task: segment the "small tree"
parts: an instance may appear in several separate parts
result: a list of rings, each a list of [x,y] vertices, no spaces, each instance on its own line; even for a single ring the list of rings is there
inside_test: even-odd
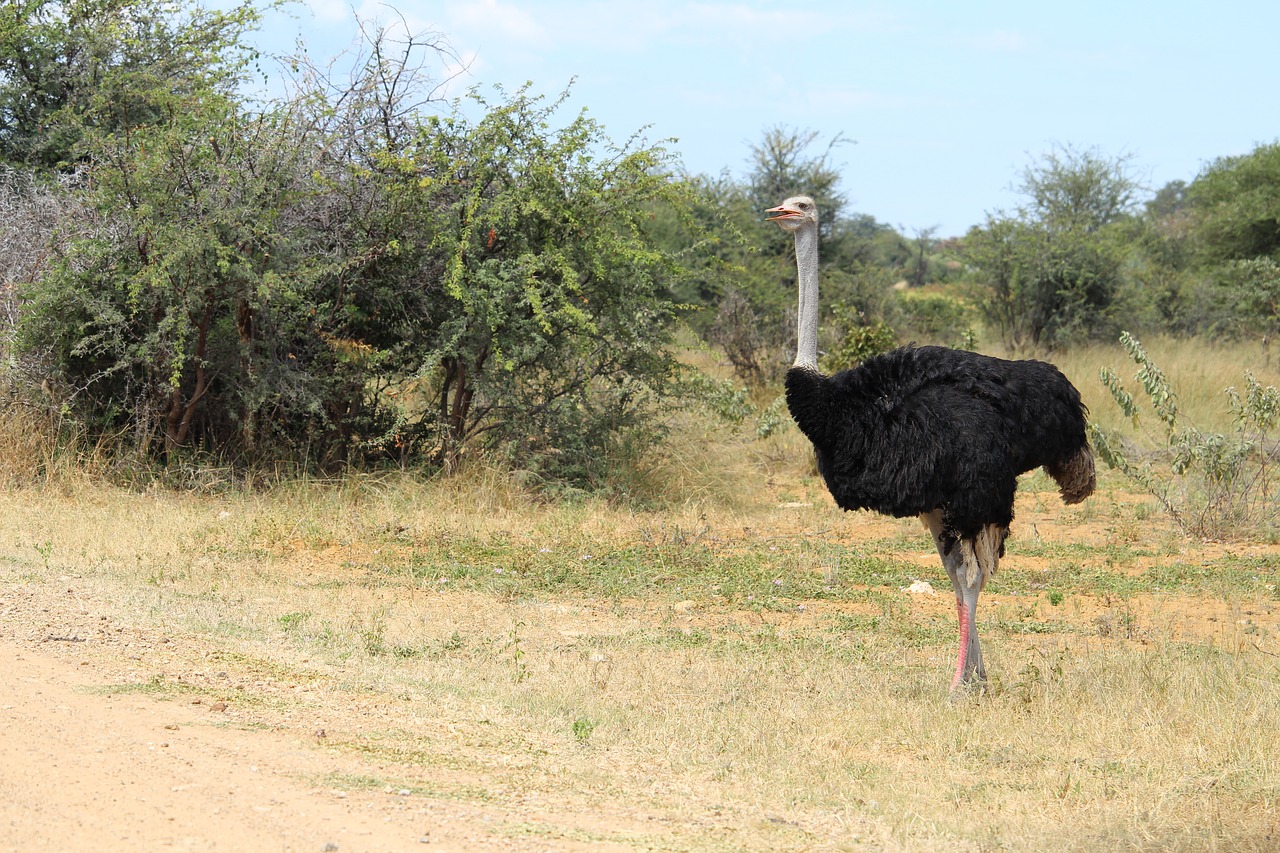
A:
[[[164,122],[175,98],[213,89],[225,95],[232,94],[255,56],[243,37],[261,22],[263,8],[277,3],[245,0],[225,9],[208,9],[193,0],[9,0],[0,7],[0,162],[46,169],[83,158],[79,147],[89,127],[98,135]]]
[[[722,298],[715,319],[708,329],[707,336],[709,341],[720,346],[724,351],[737,376],[752,387],[760,387],[764,381],[764,373],[761,362],[764,343],[759,327],[758,319],[749,301],[737,290],[729,290]]]
[[[97,431],[132,427],[136,451],[148,456],[157,445],[166,455],[197,442],[212,449],[248,450],[255,444],[259,407],[278,406],[272,383],[293,384],[296,393],[307,393],[277,370],[299,357],[295,345],[298,271],[281,228],[281,211],[298,192],[297,149],[282,144],[289,136],[273,117],[249,115],[225,99],[208,93],[160,123],[99,139],[90,169],[92,205],[72,224],[71,238],[46,276],[27,287],[22,333],[27,349],[48,352],[62,379],[72,388],[76,407]]]
[[[12,341],[18,322],[20,304],[18,289],[38,279],[46,270],[53,254],[51,244],[59,228],[79,206],[79,199],[58,183],[42,181],[28,171],[0,166],[0,357],[6,363],[11,363],[15,357]],[[70,184],[74,178],[68,178],[63,184]]]
[[[1196,241],[1202,260],[1211,263],[1269,257],[1280,262],[1280,141],[1258,146],[1252,153],[1241,156],[1220,158],[1208,166],[1189,187],[1187,195],[1194,212]]]
[[[977,303],[989,323],[1006,344],[1016,349],[1036,336],[1032,329],[1033,301],[1026,280],[1030,277],[1031,253],[1023,244],[1031,237],[1029,230],[1015,219],[989,215],[985,226],[972,228],[965,238],[962,251],[966,261],[975,271],[981,285]]]
[[[1258,334],[1273,335],[1280,329],[1280,169],[1280,143],[1263,144],[1247,155],[1221,158],[1210,164],[1186,189],[1180,221],[1185,223],[1183,245],[1192,247],[1183,261],[1188,292],[1187,311],[1199,327],[1220,335]]]
[[[1056,231],[1073,230],[1095,232],[1128,216],[1135,207],[1138,183],[1131,175],[1130,156],[1109,157],[1095,150],[1079,150],[1069,146],[1058,146],[1043,155],[1038,163],[1024,169],[1019,189],[1028,201],[1023,211],[1023,217]]]
[[[665,150],[637,139],[615,146],[586,114],[555,126],[563,99],[549,103],[523,90],[496,103],[475,96],[468,111],[434,114],[434,85],[410,65],[437,43],[413,36],[397,48],[379,31],[354,79],[338,86],[301,64],[298,93],[258,113],[215,87],[152,93],[162,115],[142,127],[83,129],[90,203],[49,274],[29,286],[22,326],[26,351],[42,353],[73,393],[67,405],[99,434],[129,434],[138,453],[169,459],[199,448],[232,460],[286,460],[327,468],[371,456],[454,464],[468,449],[501,451],[521,467],[584,483],[599,483],[619,437],[652,427],[652,406],[677,368],[668,345],[684,266],[649,233],[655,206],[689,222],[690,194]]]
[[[965,241],[965,257],[987,292],[980,303],[989,320],[1010,347],[1050,347],[1107,332],[1110,306],[1119,286],[1124,257],[1123,243],[1110,232],[1132,208],[1137,184],[1128,175],[1127,158],[1107,159],[1094,152],[1078,152],[1068,148],[1053,151],[1023,173],[1022,190],[1029,202],[1014,215],[992,215],[985,226],[971,230]]]
[[[475,97],[485,116],[473,124],[458,114],[428,120],[415,144],[394,161],[400,208],[422,211],[401,243],[410,261],[433,274],[421,315],[406,317],[399,349],[434,399],[419,421],[440,460],[449,461],[474,439],[505,447],[519,460],[537,459],[571,477],[596,478],[613,433],[642,426],[647,405],[660,395],[677,367],[668,345],[675,309],[669,290],[684,274],[677,260],[660,249],[647,231],[652,204],[687,211],[692,201],[686,186],[672,177],[672,159],[665,149],[638,144],[614,145],[596,122],[582,113],[557,131],[550,128],[562,101],[547,102],[522,90],[501,105]]]
[[[829,232],[830,226],[840,215],[846,201],[838,189],[840,176],[838,167],[832,161],[832,154],[836,147],[849,141],[837,135],[830,140],[821,154],[813,155],[808,152],[821,135],[816,131],[775,126],[766,130],[760,142],[751,147],[750,188],[754,202],[761,209],[775,205],[791,195],[804,194],[814,198],[823,217],[823,232]]]
[[[922,229],[915,229],[912,241],[912,257],[909,266],[910,282],[913,287],[922,287],[927,283],[930,269],[930,253],[935,245],[934,236],[938,229],[937,225]]]
[[[1091,423],[1091,440],[1104,462],[1122,472],[1158,500],[1182,529],[1194,536],[1209,538],[1257,537],[1273,530],[1280,511],[1280,483],[1275,474],[1280,448],[1273,435],[1280,420],[1280,389],[1259,384],[1252,374],[1246,373],[1243,393],[1233,386],[1225,389],[1234,430],[1226,434],[1204,431],[1186,419],[1172,384],[1133,336],[1123,332],[1119,340],[1137,368],[1135,376],[1158,423],[1159,435],[1143,428],[1142,409],[1112,368],[1102,368],[1101,379],[1124,414],[1153,442],[1163,449],[1168,472],[1154,468],[1149,461],[1137,460],[1119,439]]]

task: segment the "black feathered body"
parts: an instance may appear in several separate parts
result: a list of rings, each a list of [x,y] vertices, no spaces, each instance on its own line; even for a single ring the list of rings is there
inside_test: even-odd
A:
[[[1055,366],[1035,360],[1011,361],[949,348],[907,346],[867,360],[860,367],[827,377],[805,367],[792,367],[785,380],[789,411],[815,448],[819,470],[838,505],[845,509],[869,509],[897,517],[940,511],[948,535],[961,539],[974,537],[984,525],[1010,525],[1018,475],[1044,465],[1062,484],[1064,499],[1075,502],[1092,491],[1093,471],[1085,430],[1086,411],[1077,390]],[[1071,496],[1061,472],[1079,464],[1087,461],[1087,478]]]

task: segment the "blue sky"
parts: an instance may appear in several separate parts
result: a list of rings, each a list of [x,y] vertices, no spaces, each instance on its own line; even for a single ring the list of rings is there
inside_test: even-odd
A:
[[[452,89],[500,84],[510,91],[531,80],[535,91],[554,96],[576,77],[566,116],[584,107],[619,141],[646,126],[649,139],[677,138],[672,146],[690,172],[746,174],[750,147],[771,126],[785,126],[856,141],[835,150],[850,208],[907,230],[937,227],[939,236],[960,235],[990,212],[1015,207],[1019,198],[1012,189],[1025,166],[1058,144],[1129,158],[1136,176],[1153,191],[1172,179],[1191,180],[1209,161],[1280,139],[1280,3],[1270,2],[966,2],[870,2],[613,0],[606,2],[507,0],[394,0],[393,5],[413,29],[443,32],[469,68]],[[288,51],[299,34],[317,59],[349,47],[357,35],[356,18],[394,22],[389,5],[364,0],[308,0],[289,18],[274,19],[261,38],[267,50]]]

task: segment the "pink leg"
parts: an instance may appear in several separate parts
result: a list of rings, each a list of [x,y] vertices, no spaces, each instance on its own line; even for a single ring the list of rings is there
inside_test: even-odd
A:
[[[967,610],[962,599],[957,595],[957,611],[959,630],[959,648],[955,672],[951,686],[953,691],[961,684],[965,673],[965,668],[969,646],[970,632],[971,628]]]
[[[985,581],[985,573],[969,584],[964,557],[966,546],[973,552],[974,544],[953,542],[949,552],[944,541],[941,511],[935,511],[921,515],[922,521],[933,537],[939,554],[955,591],[959,634],[959,647],[955,672],[951,687],[953,692],[962,685],[984,683],[986,678],[980,646],[974,622],[979,595]],[[984,543],[991,551],[992,572],[996,557],[994,551],[1002,540],[991,539],[991,528]]]

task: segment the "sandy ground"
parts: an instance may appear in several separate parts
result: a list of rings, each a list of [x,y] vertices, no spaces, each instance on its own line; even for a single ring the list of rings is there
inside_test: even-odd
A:
[[[0,848],[13,851],[54,850],[403,850],[418,841],[447,840],[448,849],[481,849],[470,840],[449,836],[436,821],[389,798],[319,790],[299,780],[328,772],[334,760],[276,735],[209,727],[209,709],[128,696],[97,695],[83,690],[98,683],[96,672],[20,644],[0,642],[0,721],[11,736],[0,739]]]
[[[378,692],[359,693],[333,687],[329,677],[264,672],[263,662],[231,651],[225,639],[137,624],[114,600],[69,576],[61,581],[0,583],[0,853],[38,851],[383,851],[631,851],[638,846],[609,836],[665,841],[676,826],[695,837],[718,837],[726,818],[681,799],[679,809],[632,801],[583,802],[582,791],[521,790],[497,756],[497,780],[468,771],[429,766],[413,773],[413,790],[369,784],[381,778],[408,778],[403,765],[350,749],[358,734],[421,723],[438,742],[460,753],[484,747],[448,719],[419,719],[403,702]],[[472,784],[493,785],[502,797],[459,798],[457,789]],[[214,699],[219,695],[247,697],[248,705]],[[464,602],[441,600],[437,606],[457,608]],[[153,692],[145,688],[157,677],[165,683]]]
[[[161,667],[181,681],[213,647],[201,638],[118,625],[84,591],[51,588],[46,584],[0,587],[0,769],[0,851],[263,851],[544,850],[552,847],[536,839],[513,839],[495,831],[510,816],[503,811],[404,791],[334,788],[327,780],[364,778],[377,769],[358,757],[327,747],[323,729],[269,728],[238,722],[237,709],[203,698],[160,698],[113,690],[113,686],[137,680],[144,667]],[[356,707],[334,710],[321,723],[341,725],[341,714],[360,715]],[[229,671],[211,674],[230,679],[253,677],[224,662]],[[555,850],[588,848],[561,840]]]
[[[396,794],[325,789],[308,782],[336,772],[357,772],[350,762],[277,733],[241,731],[210,725],[211,708],[127,696],[95,695],[84,690],[100,683],[97,672],[23,645],[0,642],[0,722],[10,735],[0,740],[0,849],[8,851],[167,850],[396,851],[416,848],[462,851],[503,848],[510,841],[484,833],[485,815],[453,803],[445,807]]]

